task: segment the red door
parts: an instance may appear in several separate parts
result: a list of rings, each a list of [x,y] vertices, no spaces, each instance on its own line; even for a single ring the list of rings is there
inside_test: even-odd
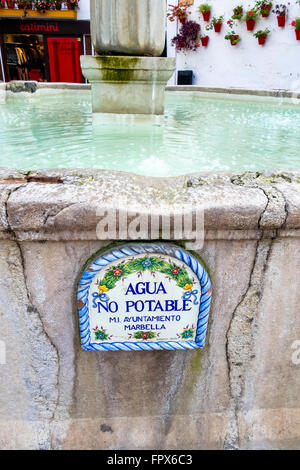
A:
[[[56,82],[82,83],[83,79],[80,66],[81,44],[81,38],[47,38],[48,45],[48,49],[50,69],[50,82]]]

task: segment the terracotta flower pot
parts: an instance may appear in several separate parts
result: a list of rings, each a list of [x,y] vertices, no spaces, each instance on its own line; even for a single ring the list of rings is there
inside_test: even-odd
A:
[[[277,16],[278,26],[281,27],[285,27],[286,18],[285,14],[284,16]]]
[[[264,45],[266,41],[267,37],[268,36],[259,36],[258,39],[258,44],[260,45]]]
[[[253,30],[255,26],[255,20],[247,20],[246,23],[248,32],[249,31],[253,31]]]
[[[206,36],[201,38],[201,42],[202,46],[207,47],[209,40],[209,36]]]
[[[234,41],[240,37],[238,36],[240,35],[233,35],[231,41],[231,45],[233,46],[235,46],[239,43],[235,42]]]
[[[263,5],[261,9],[262,10],[268,10],[268,12],[262,14],[262,17],[267,18],[265,17],[269,17],[271,9],[272,8],[270,4],[265,4],[267,5]]]
[[[219,23],[214,24],[214,29],[216,33],[219,33],[220,32],[222,27],[222,23],[221,22]]]
[[[296,39],[299,40],[300,40],[300,29],[295,29]]]
[[[206,23],[207,22],[210,20],[211,13],[210,9],[209,11],[203,11],[202,13],[203,19]]]

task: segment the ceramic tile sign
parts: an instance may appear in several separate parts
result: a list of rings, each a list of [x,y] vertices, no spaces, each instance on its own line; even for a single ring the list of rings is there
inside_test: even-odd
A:
[[[209,276],[200,262],[186,251],[173,244],[159,243],[135,243],[126,245],[121,245],[98,256],[86,267],[79,282],[77,299],[79,313],[82,348],[86,350],[115,351],[122,350],[126,351],[135,350],[139,351],[168,349],[168,350],[201,348],[204,346],[212,291]]]

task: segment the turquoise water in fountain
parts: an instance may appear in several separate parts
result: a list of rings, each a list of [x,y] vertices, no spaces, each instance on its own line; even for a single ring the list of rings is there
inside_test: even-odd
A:
[[[166,115],[163,125],[159,126],[142,124],[134,125],[103,124],[93,125],[91,110],[91,96],[89,91],[68,91],[63,94],[14,96],[4,104],[0,104],[0,166],[7,166],[27,170],[51,168],[90,168],[118,170],[153,176],[172,176],[201,171],[222,171],[261,170],[281,168],[300,168],[300,105],[275,102],[252,98],[242,99],[194,95],[187,93],[166,93]]]

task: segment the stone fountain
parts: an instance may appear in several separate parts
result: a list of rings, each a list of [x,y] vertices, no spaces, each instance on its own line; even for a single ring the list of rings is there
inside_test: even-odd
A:
[[[161,57],[164,49],[166,36],[166,2],[162,0],[91,0],[91,29],[93,46],[98,56],[81,56],[81,65],[83,74],[91,84],[92,90],[92,103],[93,113],[100,113],[110,118],[122,115],[129,115],[141,119],[164,115],[165,87],[167,82],[171,77],[175,69],[175,59]]]

